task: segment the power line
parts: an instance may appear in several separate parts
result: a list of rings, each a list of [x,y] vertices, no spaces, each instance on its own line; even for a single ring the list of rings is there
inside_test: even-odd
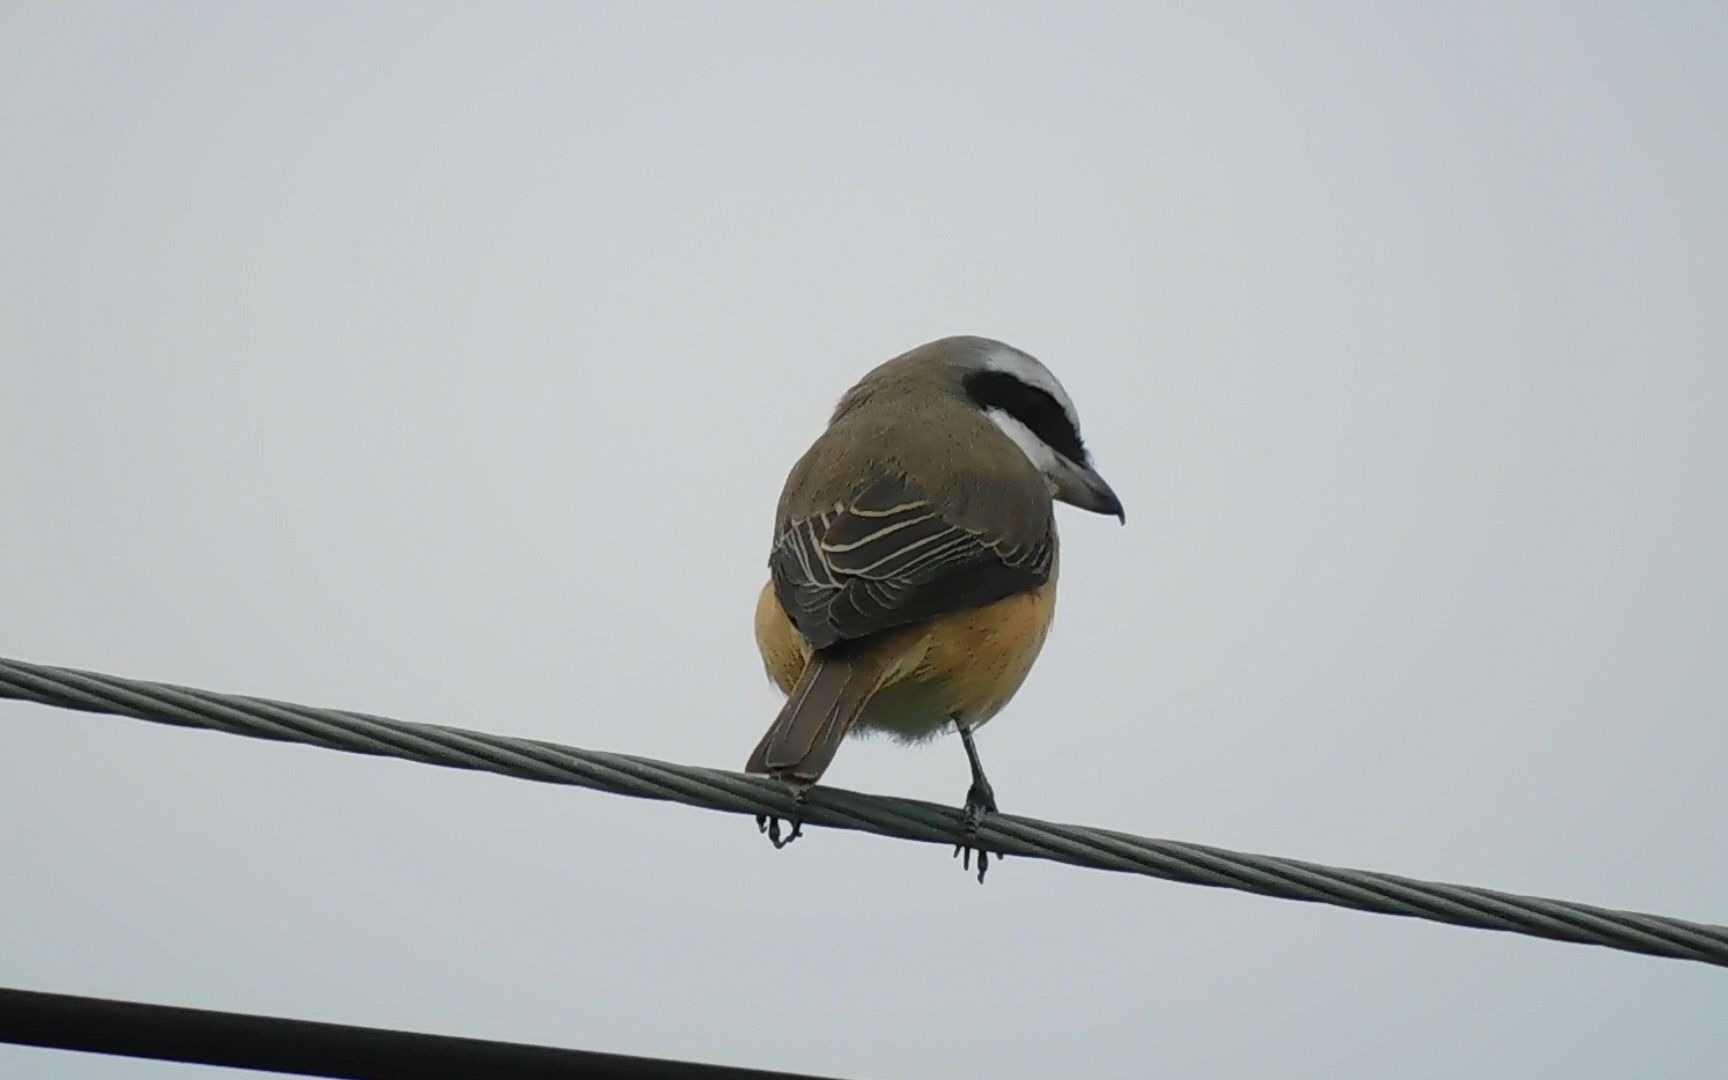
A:
[[[568,1080],[601,1080],[817,1080],[795,1074],[245,1014],[0,988],[0,1042],[67,1050],[349,1080]]]
[[[451,767],[487,771],[528,780],[575,785],[614,794],[671,801],[733,813],[802,819],[803,824],[865,831],[927,843],[954,845],[964,836],[961,811],[947,806],[817,786],[797,805],[785,785],[767,778],[478,732],[0,659],[0,696],[55,706]],[[995,813],[985,816],[977,842],[989,851],[1381,913],[1728,966],[1728,927],[1256,854]]]

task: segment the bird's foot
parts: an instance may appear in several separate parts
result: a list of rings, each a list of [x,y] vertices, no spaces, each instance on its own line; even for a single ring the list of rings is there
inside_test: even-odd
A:
[[[982,885],[992,854],[978,844],[979,833],[985,814],[997,812],[997,806],[993,790],[987,781],[979,777],[970,787],[963,810],[963,840],[955,846],[954,855],[962,858],[963,868],[970,869],[972,854],[977,853],[977,879]],[[1003,857],[1000,852],[996,854],[998,859]]]
[[[793,810],[788,820],[789,831],[782,837],[781,820],[777,815],[758,814],[755,819],[760,832],[766,834],[773,845],[778,851],[802,836],[802,811],[805,795],[803,788],[793,792]]]
[[[802,836],[802,823],[800,817],[789,818],[790,830],[782,837],[781,819],[777,816],[758,814],[756,820],[760,832],[765,833],[776,849],[783,848]]]

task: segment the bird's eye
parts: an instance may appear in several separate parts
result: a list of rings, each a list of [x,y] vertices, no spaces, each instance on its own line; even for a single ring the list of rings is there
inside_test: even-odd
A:
[[[1086,452],[1077,427],[1061,404],[1047,391],[1030,385],[1010,373],[986,370],[971,373],[965,377],[963,385],[970,400],[981,410],[999,409],[1016,419],[1053,450],[1077,464],[1086,464]]]

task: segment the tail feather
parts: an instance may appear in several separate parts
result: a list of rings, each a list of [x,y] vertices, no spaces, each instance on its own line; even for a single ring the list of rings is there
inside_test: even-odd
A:
[[[782,709],[747,761],[746,772],[771,774],[810,783],[817,781],[832,761],[840,745],[881,683],[885,666],[882,660],[865,652],[840,655],[830,651],[813,655]]]

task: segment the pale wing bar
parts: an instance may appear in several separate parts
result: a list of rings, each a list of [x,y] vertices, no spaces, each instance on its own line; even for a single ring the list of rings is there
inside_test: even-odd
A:
[[[822,648],[951,611],[978,606],[1042,584],[1048,578],[1053,556],[1053,544],[1007,545],[948,522],[903,479],[881,477],[862,488],[850,503],[786,524],[769,559],[777,594],[789,616],[815,647]]]

